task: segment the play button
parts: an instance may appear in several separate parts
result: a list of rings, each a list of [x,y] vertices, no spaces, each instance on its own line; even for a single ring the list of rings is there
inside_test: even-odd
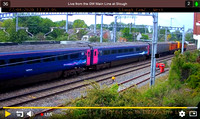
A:
[[[11,113],[7,111],[5,111],[5,117],[9,117],[7,116],[11,115]]]

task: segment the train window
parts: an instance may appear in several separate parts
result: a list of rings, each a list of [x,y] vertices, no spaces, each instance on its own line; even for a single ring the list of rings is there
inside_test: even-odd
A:
[[[128,50],[130,51],[128,52],[133,52],[133,48],[132,48]]]
[[[102,56],[102,51],[100,49],[99,54],[100,52],[100,56]]]
[[[68,59],[68,55],[62,55],[64,56],[60,56],[59,55],[58,60],[67,60]]]
[[[27,59],[28,61],[27,64],[39,63],[40,61],[40,57],[28,57]],[[33,61],[30,61],[28,60],[32,60]]]
[[[142,51],[146,51],[148,49],[146,47],[142,47]]]
[[[81,51],[81,55],[84,55],[86,53],[82,52]]]
[[[128,49],[124,49],[124,52],[128,52]]]
[[[97,51],[95,51],[94,54],[94,56],[97,56]]]
[[[140,51],[140,48],[136,48],[136,52]]]
[[[117,52],[117,50],[113,50],[112,49],[111,54],[116,54]]]
[[[55,61],[55,56],[54,58],[51,54],[50,56],[46,56],[43,58],[46,58],[42,60],[45,62]]]
[[[6,64],[5,60],[0,60],[0,65],[5,65]],[[0,68],[2,67],[6,67],[4,66],[0,66]]]
[[[5,64],[5,60],[0,60],[0,65],[1,65]]]
[[[103,53],[103,55],[109,55],[110,54],[110,50],[104,50]]]
[[[70,59],[75,59],[79,57],[79,54],[77,52],[76,54],[72,54],[70,55]]]
[[[22,62],[25,60],[23,58],[10,59],[9,62],[10,65],[9,66],[22,65],[23,63]],[[12,64],[12,63],[15,63],[15,64]],[[10,63],[11,63],[11,64]]]
[[[120,49],[119,48],[118,53],[122,53],[123,51],[124,50]]]

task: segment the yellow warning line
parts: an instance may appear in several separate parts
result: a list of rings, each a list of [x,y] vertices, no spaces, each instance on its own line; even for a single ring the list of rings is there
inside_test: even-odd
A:
[[[187,107],[3,107],[3,109],[187,109]]]

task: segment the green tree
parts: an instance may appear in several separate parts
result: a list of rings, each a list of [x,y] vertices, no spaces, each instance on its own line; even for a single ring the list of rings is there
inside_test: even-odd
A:
[[[161,29],[159,30],[160,34],[164,34],[165,36],[165,31],[166,33],[165,29]],[[170,30],[167,30],[167,33],[170,33]]]
[[[195,42],[195,40],[193,38],[193,33],[191,33],[189,32],[185,34],[185,39],[186,41]]]
[[[170,40],[173,41],[181,41],[182,39],[182,33],[178,30],[174,31],[176,32],[172,32],[172,36]]]
[[[64,41],[69,40],[69,35],[66,33],[56,38],[56,41]]]
[[[40,30],[42,33],[46,33],[50,31],[50,27],[55,27],[55,25],[52,20],[51,20],[47,18],[44,19],[43,18],[41,23],[39,23],[39,27],[42,28]]]
[[[85,20],[82,20],[78,19],[74,21],[73,24],[73,28],[87,28],[87,24],[83,21]]]
[[[19,26],[22,27],[27,27],[29,28],[29,32],[33,34],[33,35],[37,35],[38,33],[42,33],[44,34],[50,31],[51,30],[50,27],[55,27],[56,25],[53,21],[47,18],[42,18],[39,16],[34,16],[30,17],[22,17],[18,18],[19,20]],[[58,35],[52,35],[54,37]]]
[[[145,33],[149,33],[148,29],[146,28],[145,30],[146,25],[137,25],[137,27],[143,27],[141,28],[137,28],[136,31],[136,32]]]
[[[27,36],[29,35],[24,31],[26,30],[18,30],[18,32],[16,32],[15,25],[15,19],[6,19],[8,20],[4,20],[2,24],[3,25],[1,26],[6,28],[6,32],[7,32],[10,34],[8,35],[4,33],[3,35],[1,32],[2,37],[1,38],[2,40],[0,41],[7,42],[20,42],[25,41],[30,39],[31,38]]]
[[[45,40],[44,35],[45,34],[41,32],[36,35],[35,36],[38,40],[42,41]]]
[[[100,41],[100,37],[98,36],[93,36],[89,38],[89,41],[92,42],[99,42]]]
[[[111,22],[110,25],[113,26],[109,28],[110,31],[114,30],[113,29],[114,22]],[[117,27],[116,31],[118,32],[123,29],[125,28],[121,27]],[[116,24],[118,26],[123,25],[127,25],[124,23],[120,22]]]
[[[76,34],[79,41],[80,40],[81,40],[82,37],[86,34],[87,34],[87,31],[83,29],[79,29]]]
[[[129,33],[130,29],[128,28],[123,28],[125,29],[121,30],[122,34],[122,37],[127,39],[127,41],[132,42],[133,41],[133,37],[132,32],[130,35]]]
[[[56,38],[65,34],[65,31],[62,29],[54,29],[53,32],[52,32],[47,36],[50,36],[54,38]]]
[[[142,38],[140,39],[146,39],[144,40],[149,39],[148,35],[146,34],[142,34]]]
[[[9,42],[9,36],[4,32],[2,31],[4,30],[0,30],[0,42]]]
[[[42,31],[43,29],[42,25],[41,27],[42,19],[40,16],[33,16],[31,17],[22,17],[18,18],[19,22],[19,26],[22,27],[28,27],[29,28],[29,32],[30,32],[35,35],[39,33],[40,32],[44,32]]]
[[[66,27],[66,21],[64,20],[60,21],[55,22],[57,28],[58,27]],[[72,23],[68,22],[68,29],[72,29],[73,27]]]

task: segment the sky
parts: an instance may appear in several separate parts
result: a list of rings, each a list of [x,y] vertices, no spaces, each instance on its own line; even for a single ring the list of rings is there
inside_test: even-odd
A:
[[[183,27],[184,24],[185,28],[185,32],[186,31],[189,29],[193,29],[193,23],[194,13],[190,12],[191,13],[158,13],[158,25],[163,26],[171,26],[171,17],[172,19],[172,26],[175,27]],[[80,19],[85,21],[85,22],[88,26],[95,23],[94,22],[95,18],[94,15],[73,15],[68,17],[68,20],[72,22],[77,19]],[[153,18],[150,16],[136,16],[136,19],[135,24],[138,25],[153,25]],[[55,16],[42,16],[45,17],[49,18],[53,21],[57,21],[66,20],[66,16],[64,15],[57,15]],[[112,16],[104,16],[103,19],[104,17],[103,23],[105,24],[109,24],[114,21],[114,17]],[[120,21],[127,24],[128,23],[134,23],[134,19],[130,18],[123,18],[120,20],[119,18],[117,22],[121,22]],[[101,16],[97,16],[97,24],[101,24]]]

